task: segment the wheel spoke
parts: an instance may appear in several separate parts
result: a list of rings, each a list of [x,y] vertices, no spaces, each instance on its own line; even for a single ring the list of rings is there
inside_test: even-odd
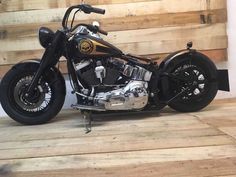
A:
[[[16,102],[17,105],[21,107],[24,111],[31,112],[38,112],[43,110],[47,108],[50,103],[52,96],[52,92],[50,87],[48,83],[41,80],[43,79],[41,77],[40,84],[41,82],[40,87],[36,87],[34,91],[30,97],[29,98],[25,97],[25,94],[29,84],[30,84],[33,77],[32,75],[28,75],[30,76],[25,76],[25,77],[20,79],[17,83],[14,89],[14,98]],[[42,89],[43,87],[43,91],[42,93]]]
[[[187,93],[181,98],[184,100],[189,100],[189,99],[197,97],[203,94],[207,85],[207,81],[205,75],[205,74],[201,69],[194,65],[190,64],[185,64],[174,70],[176,71],[172,74],[177,78],[180,80],[178,81],[182,81],[181,88],[178,85],[175,87],[180,89],[174,91],[174,93],[179,93],[184,89],[188,89]]]

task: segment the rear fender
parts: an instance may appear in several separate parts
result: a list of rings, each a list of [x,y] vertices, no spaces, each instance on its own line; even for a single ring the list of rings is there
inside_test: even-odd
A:
[[[183,60],[188,60],[192,55],[197,54],[204,55],[195,50],[191,49],[190,50],[186,49],[187,50],[181,50],[173,53],[167,56],[160,65],[160,73],[162,73],[162,74],[166,72],[168,73],[168,69],[180,62],[185,61]],[[216,74],[216,78],[211,78],[218,82],[218,89],[222,91],[230,91],[229,78],[228,74],[228,70],[216,70],[218,71]],[[167,76],[164,75],[161,79],[162,86],[166,88],[162,88],[162,90],[164,90],[167,92],[168,92],[169,84],[168,85],[169,80]],[[168,95],[168,93],[163,93],[166,94]],[[214,64],[213,62],[212,64]]]
[[[160,79],[158,85],[160,86],[158,86],[161,91],[161,96],[160,94],[161,100],[168,100],[171,98],[170,95],[169,91],[170,89],[170,81],[168,75],[170,68],[173,68],[178,62],[186,60],[188,55],[190,55],[190,50],[179,50],[181,51],[177,51],[167,56],[161,63],[159,67],[160,75]]]
[[[165,72],[166,72],[167,68],[171,67],[170,66],[175,64],[175,60],[176,62],[178,58],[178,62],[179,60],[183,60],[186,59],[186,56],[190,55],[194,52],[196,51],[194,50],[179,50],[181,51],[177,51],[169,55],[162,61],[160,65],[160,69]]]

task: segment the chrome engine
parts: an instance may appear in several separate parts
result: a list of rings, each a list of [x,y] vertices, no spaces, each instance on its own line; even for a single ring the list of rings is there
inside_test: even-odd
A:
[[[148,97],[149,95],[147,90],[148,88],[148,82],[151,80],[152,72],[149,71],[139,66],[132,66],[128,64],[125,64],[119,61],[114,61],[113,59],[112,63],[117,63],[114,65],[120,73],[120,77],[124,77],[129,78],[127,82],[122,85],[118,85],[109,91],[104,91],[96,92],[92,95],[90,95],[90,98],[93,97],[93,103],[95,107],[98,107],[103,110],[136,110],[143,109],[147,105],[148,101]],[[94,76],[102,86],[110,86],[105,83],[103,83],[107,77],[108,72],[106,67],[102,65],[102,64],[99,60],[93,70]],[[85,61],[87,62],[77,65],[76,69],[81,69],[89,65],[89,62]],[[99,87],[99,85],[95,85],[94,87]],[[90,75],[93,73],[90,71]]]
[[[132,110],[141,109],[145,107],[147,105],[148,101],[148,97],[147,86],[148,88],[147,82],[141,81],[131,81],[123,88],[118,89],[110,92],[102,93],[98,93],[95,97],[95,102],[98,106],[102,106],[107,110]]]

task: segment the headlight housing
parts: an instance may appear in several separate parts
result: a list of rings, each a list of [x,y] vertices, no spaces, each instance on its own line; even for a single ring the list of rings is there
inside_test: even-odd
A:
[[[44,46],[44,48],[48,47],[48,45],[52,43],[54,35],[54,32],[50,29],[45,27],[41,27],[39,30],[39,41],[43,48]]]

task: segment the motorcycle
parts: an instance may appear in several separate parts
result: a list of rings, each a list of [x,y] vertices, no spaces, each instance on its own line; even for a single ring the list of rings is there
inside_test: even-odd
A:
[[[78,12],[104,14],[106,10],[93,7],[87,4],[81,4],[68,8],[63,18],[62,25],[63,28],[54,32],[48,28],[42,26],[39,30],[39,38],[40,44],[46,49],[41,60],[37,59],[27,60],[19,63],[12,67],[6,74],[2,80],[0,86],[1,93],[0,98],[3,108],[8,115],[17,122],[28,125],[34,125],[46,123],[56,116],[59,113],[63,106],[66,94],[66,88],[65,81],[57,66],[59,60],[63,55],[67,60],[67,66],[69,78],[73,89],[72,93],[77,97],[77,103],[71,107],[81,111],[87,118],[92,113],[129,111],[138,111],[159,110],[163,109],[167,105],[177,111],[184,112],[192,112],[201,110],[211,103],[217,94],[218,90],[229,91],[228,70],[218,70],[213,62],[205,55],[192,48],[192,42],[188,43],[186,49],[175,52],[164,59],[159,66],[153,59],[128,54],[125,54],[119,49],[102,39],[100,35],[108,35],[108,33],[100,28],[99,23],[87,24],[74,24],[75,17]],[[70,25],[68,25],[70,16],[75,9]]]

